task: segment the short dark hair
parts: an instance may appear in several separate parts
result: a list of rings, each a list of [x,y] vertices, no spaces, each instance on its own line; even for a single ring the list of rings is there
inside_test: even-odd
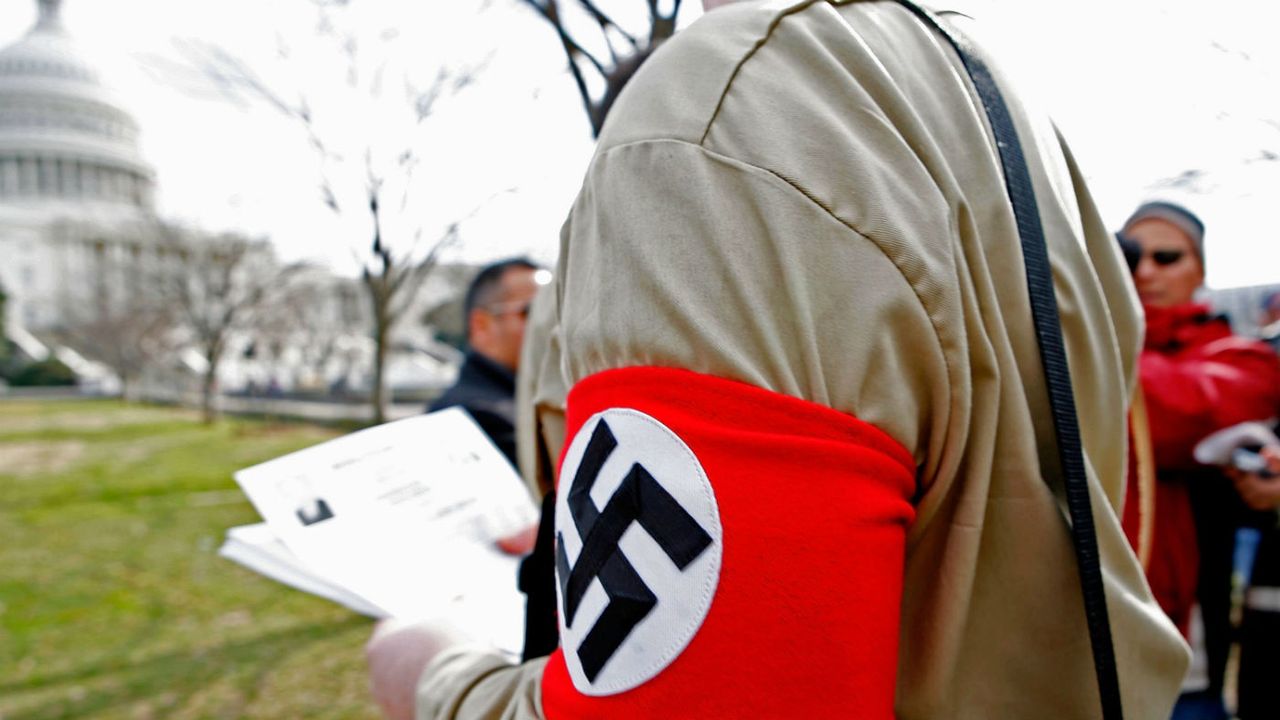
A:
[[[543,268],[526,257],[514,257],[491,263],[482,268],[472,280],[467,290],[464,303],[464,327],[469,329],[471,312],[476,308],[487,305],[495,301],[504,275],[511,269],[524,269],[535,271]]]

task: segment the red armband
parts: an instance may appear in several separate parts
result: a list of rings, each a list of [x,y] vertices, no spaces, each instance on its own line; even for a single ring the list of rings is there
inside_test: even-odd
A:
[[[543,712],[551,720],[584,718],[767,717],[892,719],[906,528],[913,517],[914,463],[904,447],[873,426],[825,407],[736,382],[682,370],[645,367],[601,372],[577,384],[567,398],[567,446],[563,452],[556,510],[558,602],[561,646],[548,661],[542,681]]]

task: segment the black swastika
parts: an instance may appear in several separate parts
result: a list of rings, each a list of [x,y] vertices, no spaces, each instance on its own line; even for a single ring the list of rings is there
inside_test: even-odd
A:
[[[658,599],[637,573],[617,543],[633,522],[638,523],[662,549],[675,566],[682,571],[711,545],[712,538],[640,463],[634,463],[602,511],[598,510],[589,495],[605,462],[619,444],[603,417],[594,429],[566,500],[583,545],[576,562],[571,568],[564,547],[563,533],[557,533],[557,568],[566,627],[572,627],[578,608],[591,582],[598,577],[610,601],[577,650],[586,677],[592,682],[632,631],[657,605]]]

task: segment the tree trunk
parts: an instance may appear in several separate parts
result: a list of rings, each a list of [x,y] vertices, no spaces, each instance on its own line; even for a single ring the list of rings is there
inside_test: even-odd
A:
[[[202,379],[201,394],[201,405],[202,423],[211,424],[218,418],[218,410],[216,400],[216,380],[220,351],[215,350],[208,353],[208,364]]]
[[[385,422],[387,417],[388,393],[385,384],[385,368],[388,350],[388,329],[385,319],[380,314],[375,316],[375,327],[374,331],[375,349],[373,383],[371,397],[373,424],[380,424]]]

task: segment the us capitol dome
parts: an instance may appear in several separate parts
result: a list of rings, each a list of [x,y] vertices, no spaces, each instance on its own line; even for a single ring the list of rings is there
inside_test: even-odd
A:
[[[24,37],[0,51],[0,258],[0,286],[8,297],[7,322],[35,330],[59,325],[65,303],[65,289],[80,282],[109,256],[134,254],[154,219],[155,172],[139,153],[139,125],[102,82],[92,64],[81,54],[61,23],[60,0],[38,0],[39,19]]]

